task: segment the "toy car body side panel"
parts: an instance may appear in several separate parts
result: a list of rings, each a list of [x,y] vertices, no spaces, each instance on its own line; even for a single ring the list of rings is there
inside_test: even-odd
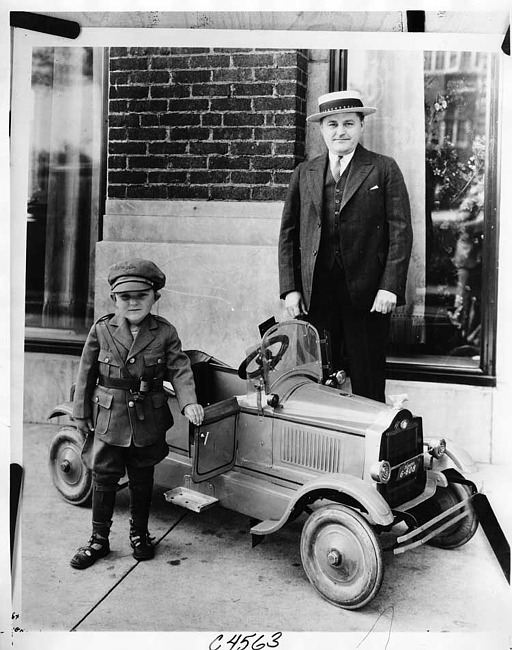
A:
[[[254,469],[257,471],[269,472],[273,464],[272,426],[273,424],[273,419],[269,417],[263,417],[256,412],[249,412],[242,410],[239,415],[237,430],[237,442],[236,465],[242,468]]]
[[[273,418],[273,446],[274,468],[281,476],[286,477],[291,481],[303,483],[323,473],[336,473],[349,474],[361,478],[363,474],[363,465],[365,442],[363,435],[351,434],[341,436],[337,431],[319,427],[309,426],[296,422],[291,422],[283,418]]]

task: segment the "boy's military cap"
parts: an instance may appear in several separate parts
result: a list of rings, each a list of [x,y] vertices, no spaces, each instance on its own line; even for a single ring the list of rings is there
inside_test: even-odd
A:
[[[156,291],[165,286],[166,278],[165,274],[151,261],[139,258],[132,258],[115,263],[109,268],[108,279],[112,292],[139,291],[146,290],[150,287]]]

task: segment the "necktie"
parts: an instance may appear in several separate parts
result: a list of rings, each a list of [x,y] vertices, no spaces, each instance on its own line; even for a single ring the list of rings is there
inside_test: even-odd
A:
[[[334,165],[332,172],[335,182],[337,184],[339,180],[341,175],[341,161],[343,157],[341,156],[342,157],[338,157]]]

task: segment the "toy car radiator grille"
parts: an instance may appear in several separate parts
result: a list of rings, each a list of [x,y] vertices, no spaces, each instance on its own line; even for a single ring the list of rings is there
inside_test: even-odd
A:
[[[280,454],[281,461],[313,469],[319,471],[336,473],[341,471],[342,442],[338,437],[310,431],[305,431],[293,426],[285,426],[281,437]]]
[[[407,421],[407,425],[404,429],[394,424],[383,434],[381,443],[380,460],[387,460],[392,468],[390,481],[386,484],[379,484],[378,490],[392,508],[414,498],[423,492],[426,481],[426,474],[423,462],[423,446],[422,423],[421,418],[412,418]]]

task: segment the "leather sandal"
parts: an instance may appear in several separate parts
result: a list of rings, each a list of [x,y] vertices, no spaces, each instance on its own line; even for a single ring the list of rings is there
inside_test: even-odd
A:
[[[70,565],[76,569],[85,569],[91,566],[99,559],[108,555],[110,551],[109,540],[93,534],[90,539],[87,545],[79,548],[71,560]]]
[[[154,558],[155,553],[155,549],[152,543],[155,538],[150,536],[148,531],[141,533],[130,533],[130,543],[133,549],[133,557],[139,561],[146,561]]]

